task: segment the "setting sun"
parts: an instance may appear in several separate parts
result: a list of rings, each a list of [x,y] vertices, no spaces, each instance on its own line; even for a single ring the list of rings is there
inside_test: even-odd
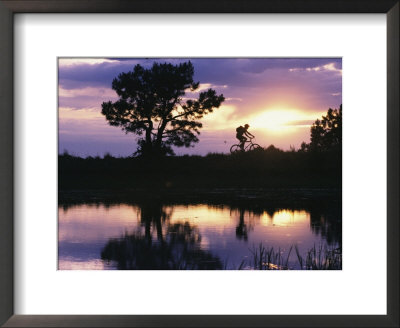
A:
[[[315,114],[310,115],[302,111],[295,109],[269,109],[251,118],[249,123],[252,128],[259,129],[266,129],[271,132],[278,133],[285,133],[290,132],[297,127],[301,126],[303,121],[313,120]]]

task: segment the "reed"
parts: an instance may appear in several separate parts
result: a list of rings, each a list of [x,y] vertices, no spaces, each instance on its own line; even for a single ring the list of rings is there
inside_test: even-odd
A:
[[[260,243],[257,247],[253,245],[254,246],[250,249],[251,256],[251,260],[243,260],[238,269],[269,270],[342,270],[342,253],[340,248],[328,247],[330,246],[321,244],[318,246],[314,245],[312,248],[308,249],[304,255],[301,255],[300,251],[297,245],[292,245],[288,250],[286,254],[280,248],[276,251],[273,247],[267,247]],[[291,261],[290,255],[294,247],[295,250],[297,261]]]

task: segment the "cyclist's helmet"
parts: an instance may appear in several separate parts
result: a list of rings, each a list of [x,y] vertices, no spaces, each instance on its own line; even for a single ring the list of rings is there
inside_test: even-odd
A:
[[[244,124],[246,125],[243,127],[248,128],[250,127],[249,124]]]

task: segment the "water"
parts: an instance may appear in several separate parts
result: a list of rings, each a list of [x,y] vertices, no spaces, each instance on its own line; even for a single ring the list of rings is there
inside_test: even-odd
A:
[[[59,261],[58,266],[59,270],[149,269],[225,269],[252,268],[254,250],[258,248],[260,244],[269,249],[273,247],[276,253],[280,252],[284,261],[288,258],[288,266],[292,269],[300,269],[299,263],[294,247],[288,257],[290,247],[296,245],[301,255],[305,257],[309,249],[316,247],[338,248],[341,244],[341,216],[335,209],[307,208],[282,208],[278,209],[264,208],[252,209],[222,205],[199,204],[185,205],[166,205],[158,203],[130,204],[98,204],[78,204],[59,207]]]

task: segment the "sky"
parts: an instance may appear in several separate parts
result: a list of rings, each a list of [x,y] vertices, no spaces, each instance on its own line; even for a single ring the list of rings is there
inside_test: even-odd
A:
[[[225,100],[220,107],[202,118],[203,127],[199,136],[200,141],[189,148],[174,148],[176,154],[205,155],[209,153],[228,153],[231,145],[237,143],[235,128],[246,123],[250,125],[249,131],[256,137],[254,141],[264,147],[271,145],[286,150],[292,147],[298,149],[303,141],[309,142],[311,124],[326,113],[329,108],[338,108],[342,102],[342,58],[170,58],[59,58],[58,67],[59,88],[58,96],[59,138],[59,153],[67,152],[81,157],[94,156],[102,156],[106,153],[116,156],[129,156],[137,150],[137,136],[131,133],[127,134],[118,127],[109,126],[105,118],[101,113],[101,103],[107,101],[115,101],[119,98],[111,86],[112,80],[123,72],[132,71],[135,65],[139,64],[146,68],[150,68],[154,62],[176,64],[190,60],[194,67],[194,82],[200,82],[200,87],[195,93],[186,93],[185,98],[198,98],[198,92],[211,88],[224,95]]]

